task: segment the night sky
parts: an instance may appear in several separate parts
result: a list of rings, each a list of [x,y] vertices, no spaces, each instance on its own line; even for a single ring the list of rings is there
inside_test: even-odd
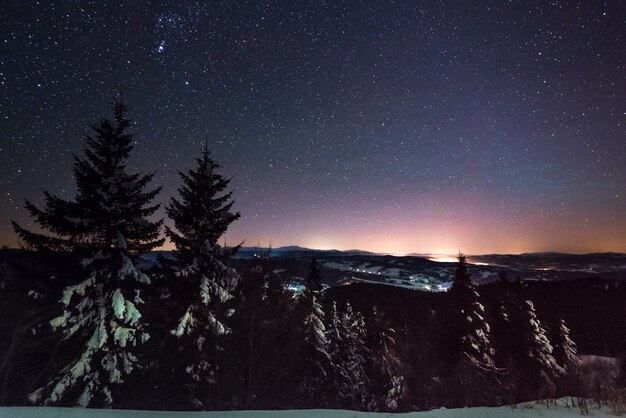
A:
[[[215,158],[224,166],[222,173],[232,177],[236,207],[243,216],[227,232],[227,243],[299,245],[317,248],[360,249],[401,254],[413,252],[468,253],[550,251],[580,252],[626,251],[626,8],[622,1],[412,1],[283,1],[267,2],[221,1],[119,1],[3,1],[0,7],[0,244],[18,245],[8,220],[31,226],[22,199],[42,202],[41,187],[69,199],[75,195],[71,155],[82,151],[82,136],[100,116],[111,116],[111,102],[122,92],[139,136],[128,166],[133,171],[156,171],[153,185],[164,185],[159,200],[165,204],[180,184],[176,171],[193,166],[207,135]]]

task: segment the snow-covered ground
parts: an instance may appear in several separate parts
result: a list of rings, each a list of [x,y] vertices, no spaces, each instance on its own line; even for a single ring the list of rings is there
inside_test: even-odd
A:
[[[490,408],[485,407],[457,409],[447,409],[443,408],[431,411],[398,414],[358,412],[342,410],[256,411],[200,412],[165,412],[85,409],[75,408],[0,407],[0,418],[367,418],[389,418],[393,417],[410,418],[497,418],[554,417],[558,418],[571,417],[580,417],[581,413],[578,407],[573,407],[565,400],[558,400],[556,405],[551,403],[549,409],[544,403],[534,402],[520,404],[513,408],[507,406]],[[589,417],[609,417],[614,416],[607,408],[599,409],[589,407]]]

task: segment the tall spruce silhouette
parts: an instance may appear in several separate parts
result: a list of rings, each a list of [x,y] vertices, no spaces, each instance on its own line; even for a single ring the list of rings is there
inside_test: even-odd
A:
[[[455,318],[457,345],[457,355],[473,364],[493,366],[493,352],[489,338],[490,328],[485,318],[485,312],[475,285],[467,269],[466,259],[463,254],[459,254],[457,268],[454,273],[453,282],[451,293],[455,301]]]
[[[329,312],[326,330],[326,336],[328,343],[327,351],[331,360],[326,382],[327,394],[331,403],[341,408],[352,409],[361,409],[365,407],[369,382],[365,372],[365,365],[368,353],[364,343],[366,331],[364,321],[359,312],[353,312],[351,305],[347,301],[344,312],[340,314],[337,309],[336,302],[333,301]]]
[[[305,278],[305,292],[319,296],[320,293],[323,287],[322,284],[322,278],[320,269],[316,259],[314,257],[310,263],[308,272]]]
[[[141,290],[151,279],[135,267],[131,257],[140,252],[147,251],[164,243],[159,237],[162,221],[153,222],[146,218],[157,210],[158,205],[148,206],[161,189],[143,191],[153,175],[129,174],[126,169],[126,162],[133,147],[133,134],[128,132],[130,120],[126,118],[127,108],[122,102],[114,102],[114,120],[103,119],[97,124],[91,125],[96,135],[85,137],[84,157],[74,157],[74,175],[77,186],[77,196],[72,200],[67,201],[44,191],[47,205],[42,210],[27,201],[26,206],[39,225],[51,235],[30,232],[13,223],[16,233],[33,248],[43,250],[70,250],[84,257],[81,262],[84,271],[81,280],[65,288],[61,300],[64,312],[50,322],[53,328],[62,330],[64,340],[76,336],[78,341],[85,341],[74,358],[54,379],[30,395],[31,402],[56,403],[71,398],[79,405],[112,405],[116,385],[123,382],[124,378],[140,365],[136,348],[150,337],[144,327],[139,307],[142,303]]]
[[[546,397],[553,396],[556,390],[555,382],[565,371],[559,366],[553,356],[553,348],[543,325],[537,316],[534,305],[530,300],[517,299],[511,307],[511,325],[518,335],[511,343],[510,350],[514,361],[512,375],[518,396],[522,399],[540,396]]]
[[[327,384],[331,359],[328,350],[328,343],[324,321],[325,315],[321,303],[322,277],[317,262],[313,259],[304,282],[305,287],[303,292],[299,297],[296,317],[298,322],[296,325],[299,339],[298,344],[298,353],[302,361],[299,379],[300,383],[297,389],[299,401],[298,407],[319,407],[326,404],[327,400],[325,396],[324,389]]]
[[[231,180],[223,176],[216,171],[221,167],[213,158],[205,142],[201,157],[196,160],[196,168],[178,173],[184,183],[178,190],[181,199],[172,198],[166,209],[167,214],[174,223],[175,230],[166,226],[166,234],[176,247],[174,253],[179,264],[189,264],[197,256],[210,254],[218,258],[234,254],[239,246],[229,249],[222,248],[217,241],[223,236],[230,224],[240,218],[240,213],[231,211],[234,202],[232,198],[232,191],[226,192]]]
[[[495,381],[495,367],[493,359],[493,351],[490,341],[490,327],[486,320],[484,308],[480,301],[480,296],[473,281],[467,269],[466,259],[463,254],[459,254],[457,268],[454,273],[453,284],[450,292],[453,299],[453,307],[451,327],[453,361],[451,362],[455,367],[450,385],[459,385],[456,394],[460,398],[452,403],[458,402],[464,406],[470,406],[482,403]]]
[[[404,366],[393,351],[396,342],[394,338],[395,330],[388,324],[383,315],[376,306],[372,306],[372,318],[368,325],[366,343],[371,353],[366,363],[368,376],[370,384],[368,391],[369,398],[368,411],[385,411],[396,412],[406,392],[405,377],[400,373]]]
[[[149,191],[144,190],[154,175],[129,174],[126,170],[126,162],[134,146],[132,142],[134,134],[127,132],[132,122],[126,118],[127,107],[117,100],[114,104],[114,120],[102,118],[97,124],[91,124],[96,136],[85,136],[84,157],[75,156],[73,172],[77,188],[76,197],[72,200],[65,200],[44,190],[45,206],[42,210],[26,199],[25,206],[35,220],[49,235],[28,231],[12,220],[14,231],[31,248],[41,250],[96,250],[104,248],[119,248],[131,253],[145,252],[162,245],[163,240],[159,238],[162,222],[151,222],[146,218],[155,213],[159,205],[148,206],[160,191],[160,187]]]
[[[205,143],[201,157],[196,160],[196,167],[179,173],[184,184],[178,189],[181,201],[173,197],[165,210],[174,223],[175,229],[166,227],[166,234],[176,246],[174,265],[176,278],[173,295],[180,309],[178,321],[171,333],[180,339],[180,348],[185,355],[179,356],[179,364],[175,368],[187,387],[193,404],[198,408],[219,407],[221,402],[217,393],[221,369],[222,336],[230,331],[226,321],[233,311],[229,305],[240,279],[237,272],[223,263],[227,257],[235,252],[240,246],[228,249],[222,248],[218,243],[219,238],[225,233],[229,225],[240,217],[239,213],[232,213],[232,192],[224,192],[231,181],[215,171],[221,166],[214,161]]]
[[[501,283],[502,295],[495,315],[494,340],[496,350],[496,359],[499,365],[507,369],[506,377],[515,400],[524,400],[534,396],[549,396],[554,394],[556,381],[562,376],[564,371],[557,363],[553,354],[553,348],[549,340],[544,326],[538,317],[533,303],[524,296],[525,283],[519,278],[513,282]],[[565,347],[561,358],[564,363],[570,354],[570,341],[567,334],[569,330],[565,327],[558,332],[566,332],[562,341]]]
[[[553,355],[558,365],[564,369],[567,373],[576,373],[582,364],[577,352],[577,346],[570,336],[570,330],[563,319],[559,319],[558,328],[554,340],[554,344]]]

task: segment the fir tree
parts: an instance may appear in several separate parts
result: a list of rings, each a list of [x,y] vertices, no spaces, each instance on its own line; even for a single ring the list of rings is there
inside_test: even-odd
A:
[[[320,407],[326,401],[322,395],[327,379],[327,373],[330,357],[327,351],[328,341],[325,335],[325,327],[323,323],[324,315],[320,302],[318,303],[316,294],[311,296],[303,300],[305,315],[302,325],[302,337],[300,353],[300,357],[303,367],[303,372],[298,389],[304,407]]]
[[[454,274],[453,283],[451,290],[455,305],[454,318],[455,316],[457,352],[462,358],[472,364],[484,366],[493,366],[493,352],[489,338],[490,328],[485,319],[485,312],[475,285],[467,269],[465,255],[459,254],[457,269]]]
[[[577,353],[577,346],[570,336],[570,331],[563,319],[559,321],[558,329],[555,338],[553,353],[556,363],[568,373],[576,373],[581,365],[581,361]]]
[[[363,409],[366,405],[369,382],[365,372],[365,364],[368,353],[364,342],[366,331],[364,320],[360,313],[354,313],[350,304],[346,303],[345,311],[340,315],[337,311],[336,303],[332,303],[327,332],[327,338],[329,342],[328,352],[331,360],[331,364],[328,381],[329,397],[335,396],[337,407],[352,409]]]
[[[322,279],[321,272],[316,259],[314,257],[311,261],[309,268],[309,271],[305,279],[305,286],[306,292],[313,292],[318,295],[322,288]]]
[[[562,369],[557,364],[552,354],[553,348],[540,321],[537,317],[533,303],[528,299],[521,304],[521,309],[516,316],[520,327],[514,326],[521,334],[522,338],[517,348],[519,350],[517,358],[517,363],[518,371],[522,376],[524,385],[531,391],[536,390],[536,394],[545,395],[553,395],[555,390],[555,380],[562,373]]]
[[[510,351],[509,347],[515,339],[519,337],[511,322],[511,309],[515,304],[515,300],[523,289],[523,283],[519,280],[515,282],[511,282],[506,278],[505,274],[501,272],[497,285],[501,295],[498,301],[498,304],[494,318],[492,330],[492,341],[495,352],[494,360],[499,367],[510,367]]]
[[[568,395],[569,394],[579,393],[583,386],[581,370],[582,362],[577,353],[577,346],[570,336],[570,330],[566,325],[565,321],[561,319],[555,332],[553,338],[554,343],[553,356],[556,362],[562,371],[557,381],[560,393]]]
[[[553,354],[553,349],[545,330],[535,311],[534,304],[523,296],[524,285],[519,276],[515,282],[501,282],[502,294],[497,312],[494,332],[497,360],[499,365],[508,369],[508,377],[515,400],[522,400],[540,396],[552,396],[556,389],[555,383],[563,373],[563,369],[557,363]]]
[[[369,399],[368,404],[368,411],[386,411],[393,412],[397,411],[403,398],[406,394],[405,379],[400,372],[402,368],[401,362],[392,350],[396,343],[393,337],[395,331],[386,322],[382,314],[378,310],[375,305],[372,309],[372,319],[369,324],[366,343],[370,353],[368,357],[366,372],[370,383],[368,390]]]
[[[330,393],[330,396],[337,394],[342,383],[342,374],[337,366],[341,358],[341,351],[344,343],[345,333],[338,309],[337,308],[337,303],[333,300],[326,321],[327,325],[325,326],[326,336],[328,343],[327,352],[330,358],[332,366],[327,380]]]
[[[231,213],[233,202],[231,198],[232,192],[223,193],[230,182],[215,171],[219,167],[205,146],[201,158],[197,159],[197,167],[180,173],[183,184],[178,190],[182,200],[172,198],[166,212],[173,221],[176,229],[166,228],[167,235],[175,245],[175,275],[179,278],[174,285],[174,298],[182,304],[180,319],[171,333],[181,339],[183,354],[180,359],[185,362],[184,370],[189,376],[187,386],[194,405],[199,408],[216,407],[222,403],[217,392],[220,370],[219,354],[223,349],[222,337],[229,332],[226,321],[233,311],[228,304],[239,281],[238,272],[222,263],[226,257],[234,252],[238,247],[225,251],[218,243],[219,238],[224,234],[231,223],[240,217],[239,213]],[[178,373],[182,372],[183,367],[179,365]]]
[[[521,400],[535,398],[539,396],[552,396],[556,390],[555,381],[564,372],[553,356],[553,348],[540,321],[537,317],[533,303],[529,300],[524,299],[521,294],[521,286],[519,286],[501,306],[501,313],[507,332],[499,336],[500,341],[499,345],[501,352],[499,356],[503,364],[509,371],[510,379],[516,400]]]
[[[164,242],[159,238],[162,222],[151,222],[146,219],[158,209],[159,205],[147,206],[159,193],[160,187],[146,193],[145,188],[154,175],[130,174],[126,173],[126,161],[134,147],[132,143],[134,134],[127,132],[132,122],[126,118],[127,107],[122,103],[117,101],[114,105],[114,120],[101,119],[99,123],[91,125],[96,137],[86,136],[85,140],[84,157],[75,156],[73,171],[77,189],[77,196],[69,202],[44,190],[46,205],[42,210],[27,200],[26,207],[40,227],[52,234],[33,233],[12,222],[13,228],[20,238],[31,248],[39,250],[81,250],[81,254],[92,254],[101,249],[118,248],[133,254],[149,251]]]
[[[324,322],[324,313],[319,301],[321,297],[321,278],[315,259],[310,264],[310,270],[305,281],[305,289],[299,300],[296,315],[300,337],[298,354],[301,362],[300,383],[298,387],[298,395],[300,406],[307,407],[321,407],[326,401],[323,395],[325,386],[328,379],[328,371],[330,363],[330,357],[328,353],[328,341],[326,337]]]
[[[342,396],[348,400],[348,405],[350,409],[363,409],[366,405],[367,395],[367,391],[369,384],[369,380],[365,372],[365,363],[369,353],[365,345],[365,341],[367,331],[364,319],[360,312],[354,312],[350,303],[346,301],[346,306],[342,316],[343,327],[346,331],[346,335],[343,356],[344,360],[342,365],[345,372],[345,379],[343,387],[341,389]]]
[[[52,236],[29,232],[13,222],[17,234],[33,248],[45,250],[71,250],[85,257],[81,262],[85,272],[81,281],[65,288],[62,298],[63,313],[51,321],[52,328],[62,330],[64,340],[75,336],[84,340],[81,353],[63,369],[58,377],[29,396],[32,402],[57,403],[66,398],[73,397],[78,405],[85,406],[95,404],[111,406],[115,385],[123,382],[125,377],[139,366],[136,348],[149,338],[138,307],[143,303],[140,291],[143,286],[150,283],[150,278],[136,268],[132,260],[133,255],[153,248],[164,243],[159,237],[161,222],[151,222],[147,218],[157,210],[158,205],[148,206],[160,189],[143,192],[153,175],[127,174],[126,161],[132,148],[133,134],[127,132],[131,122],[125,117],[126,107],[121,103],[115,102],[113,120],[103,119],[92,127],[95,132],[95,137],[86,136],[85,157],[74,157],[74,175],[77,186],[77,196],[72,200],[66,201],[46,192],[46,207],[42,210],[27,202],[27,208],[42,228],[51,232]]]
[[[490,341],[490,327],[486,321],[484,308],[480,301],[480,297],[467,269],[465,256],[459,254],[457,269],[455,270],[451,292],[454,308],[451,325],[452,363],[455,367],[451,383],[459,385],[458,394],[463,396],[459,401],[463,406],[470,406],[485,402],[490,395],[489,391],[497,384],[496,371],[493,359],[493,351]]]
[[[201,158],[196,159],[197,164],[196,168],[179,173],[184,184],[178,189],[181,199],[172,198],[169,205],[166,209],[167,214],[173,222],[176,231],[166,226],[166,234],[176,247],[174,253],[180,265],[188,265],[192,263],[194,258],[210,254],[218,258],[231,255],[238,249],[240,245],[230,249],[224,249],[218,243],[219,238],[223,236],[230,224],[240,218],[240,212],[232,213],[232,191],[225,192],[229,185],[230,179],[224,177],[216,171],[221,167],[218,163],[214,161],[205,143]]]

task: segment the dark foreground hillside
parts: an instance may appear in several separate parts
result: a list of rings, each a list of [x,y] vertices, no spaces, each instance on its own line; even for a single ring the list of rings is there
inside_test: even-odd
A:
[[[77,265],[69,257],[44,255],[17,250],[1,250],[0,258],[0,405],[27,405],[30,393],[69,362],[81,341],[61,341],[60,334],[51,332],[49,321],[60,313],[59,302],[63,288],[76,277],[77,271],[67,267]],[[446,399],[448,391],[441,377],[449,372],[449,317],[455,306],[450,292],[432,293],[374,284],[356,283],[327,289],[323,297],[324,312],[330,312],[334,301],[341,311],[350,303],[354,310],[362,313],[366,324],[374,322],[373,306],[384,316],[394,350],[402,365],[408,394],[397,410],[419,410],[442,406],[458,406],[460,401]],[[539,318],[551,340],[557,335],[559,320],[565,320],[580,354],[622,358],[626,353],[626,328],[621,325],[626,314],[626,283],[594,278],[559,282],[528,282],[519,287],[523,299],[532,300]],[[149,368],[132,376],[125,385],[122,407],[154,409],[188,409],[186,405],[176,404],[177,383],[162,377],[156,381]],[[238,399],[231,407],[237,408],[246,407],[279,409],[289,405],[287,395],[273,393],[268,384],[259,383],[263,388],[255,388],[256,395],[247,400]],[[478,287],[488,322],[494,323],[498,305],[509,284],[493,283]],[[149,344],[143,353],[165,363],[170,359],[163,341],[169,333],[165,329]],[[289,332],[282,332],[281,346],[274,349],[279,355],[271,360],[281,364],[291,364],[295,361],[290,352]],[[145,312],[153,327],[158,328],[161,321],[166,322],[168,302],[162,301],[156,312]],[[489,404],[501,404],[522,399],[525,395],[494,395]],[[263,268],[269,272],[276,271],[270,261],[259,260],[259,264],[270,263]],[[272,336],[258,339],[269,344],[268,353],[272,350]],[[285,328],[296,326],[283,318],[278,322]],[[259,367],[273,367],[258,358]],[[266,371],[267,376],[275,376],[276,371]],[[285,310],[275,309],[279,317]],[[153,300],[162,300],[156,294]]]
[[[524,283],[524,295],[533,301],[541,318],[548,326],[562,319],[566,321],[580,353],[614,357],[619,357],[626,353],[626,327],[619,326],[626,316],[626,283],[611,281],[595,278],[550,282],[532,281]],[[358,309],[366,311],[373,305],[377,305],[387,316],[394,326],[405,330],[412,335],[419,336],[425,333],[438,333],[438,320],[450,307],[449,293],[433,293],[410,290],[391,286],[356,283],[352,285],[336,287],[327,291],[328,296],[342,302],[348,300]],[[493,309],[502,293],[502,286],[496,282],[478,287],[490,318],[493,314]]]

